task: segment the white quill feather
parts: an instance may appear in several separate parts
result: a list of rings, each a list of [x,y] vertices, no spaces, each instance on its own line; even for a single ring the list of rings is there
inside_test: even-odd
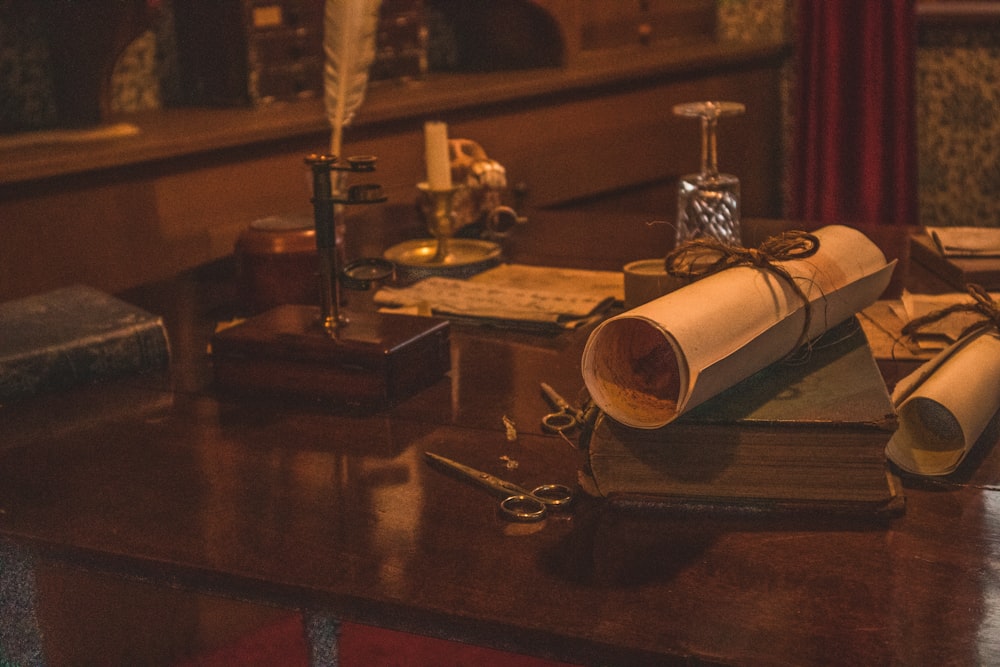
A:
[[[325,53],[324,90],[326,111],[332,130],[330,153],[341,158],[343,130],[351,121],[364,98],[368,81],[368,70],[375,57],[378,14],[381,0],[326,0],[324,18],[324,49]]]

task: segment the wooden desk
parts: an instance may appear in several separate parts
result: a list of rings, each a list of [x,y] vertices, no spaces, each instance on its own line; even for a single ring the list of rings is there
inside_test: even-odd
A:
[[[133,301],[166,315],[175,349],[169,389],[157,378],[137,378],[4,407],[0,421],[0,534],[24,562],[54,562],[304,610],[314,618],[341,618],[586,664],[995,664],[1000,658],[1000,639],[995,631],[1000,595],[997,579],[1000,461],[995,422],[960,473],[937,481],[906,480],[907,513],[886,524],[843,523],[815,518],[659,517],[610,514],[597,502],[582,499],[573,513],[526,527],[499,519],[496,500],[425,465],[422,452],[431,450],[526,484],[575,481],[579,454],[559,437],[541,433],[538,419],[548,408],[537,386],[544,380],[571,397],[582,385],[578,362],[588,331],[545,337],[455,326],[451,375],[392,410],[363,416],[312,405],[221,398],[212,393],[205,344],[215,319],[232,314],[227,266],[221,264],[128,294]],[[542,211],[512,244],[518,260],[612,264],[652,254],[667,236],[637,217]],[[505,440],[503,416],[517,423],[518,441]],[[506,470],[503,457],[518,461],[516,470]],[[4,566],[8,585],[19,571]]]

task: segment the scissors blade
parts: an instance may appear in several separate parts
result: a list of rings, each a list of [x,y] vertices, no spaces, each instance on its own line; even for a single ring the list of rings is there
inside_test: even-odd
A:
[[[581,423],[581,413],[570,405],[566,400],[547,383],[541,381],[540,386],[547,399],[556,407],[557,411],[543,416],[542,421],[543,429],[556,433],[566,433],[579,427]]]
[[[487,473],[431,452],[425,452],[425,457],[430,461],[451,470],[465,478],[501,496],[522,495],[531,495],[529,491],[517,485]]]
[[[553,405],[558,409],[571,413],[573,410],[569,403],[548,384],[542,381],[540,384],[542,390]]]

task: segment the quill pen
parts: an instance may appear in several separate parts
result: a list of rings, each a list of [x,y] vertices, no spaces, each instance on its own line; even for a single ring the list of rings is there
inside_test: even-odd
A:
[[[330,153],[335,156],[341,157],[343,130],[350,122],[363,101],[368,81],[368,70],[375,57],[378,13],[381,0],[326,0],[324,14],[324,50],[325,54],[324,89],[326,111],[332,130]]]

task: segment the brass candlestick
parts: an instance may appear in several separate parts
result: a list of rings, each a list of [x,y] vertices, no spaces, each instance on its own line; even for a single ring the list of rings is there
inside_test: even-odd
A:
[[[418,184],[418,188],[421,193],[430,203],[427,223],[429,231],[437,243],[434,255],[429,259],[429,263],[446,264],[451,256],[450,249],[450,243],[457,229],[454,208],[455,196],[459,191],[459,187],[452,186],[451,188],[440,190],[432,190],[426,182]]]
[[[490,159],[477,143],[466,139],[452,139],[450,143],[452,187],[434,191],[427,182],[417,183],[418,206],[431,237],[404,241],[387,249],[383,255],[397,266],[397,280],[404,284],[431,276],[467,278],[499,264],[502,260],[502,247],[499,241],[507,236],[514,226],[527,221],[512,208],[502,204],[502,196],[507,187],[506,171],[500,163]]]

